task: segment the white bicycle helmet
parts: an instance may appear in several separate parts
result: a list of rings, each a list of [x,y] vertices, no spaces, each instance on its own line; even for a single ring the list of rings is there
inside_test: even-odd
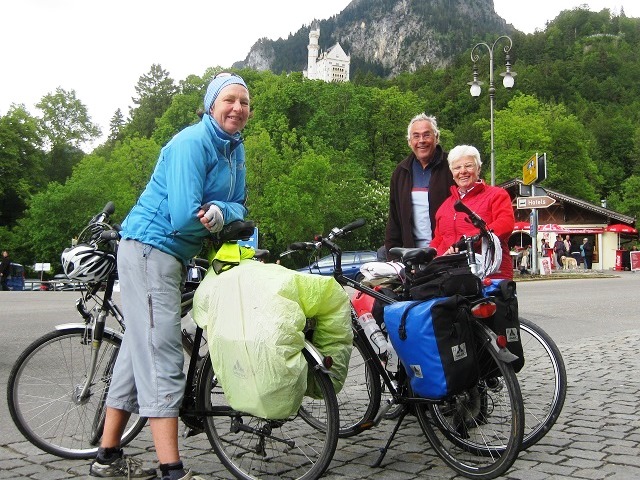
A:
[[[92,246],[84,244],[80,244],[73,247],[65,249],[61,255],[61,259],[64,273],[69,279],[87,283],[102,281],[114,270],[116,263],[115,254],[99,250]]]
[[[502,259],[502,249],[500,240],[493,232],[489,232],[491,238],[490,240],[485,237],[482,238],[482,248],[480,254],[476,254],[477,276],[484,278],[498,271],[501,265]]]

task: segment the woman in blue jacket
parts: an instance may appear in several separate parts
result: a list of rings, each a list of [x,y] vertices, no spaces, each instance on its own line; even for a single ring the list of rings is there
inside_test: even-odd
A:
[[[101,478],[133,478],[156,479],[156,470],[146,468],[124,456],[120,444],[122,432],[132,411],[149,418],[153,438],[163,480],[199,479],[183,468],[178,449],[178,415],[184,391],[183,354],[180,333],[180,295],[188,260],[200,252],[203,240],[232,221],[245,219],[245,152],[240,133],[248,121],[250,97],[244,79],[234,74],[224,73],[215,77],[208,87],[204,100],[204,114],[200,122],[181,131],[162,150],[150,181],[123,223],[118,254],[118,265],[122,305],[127,326],[115,367],[107,401],[107,414],[101,446],[96,459],[90,467],[90,476]]]

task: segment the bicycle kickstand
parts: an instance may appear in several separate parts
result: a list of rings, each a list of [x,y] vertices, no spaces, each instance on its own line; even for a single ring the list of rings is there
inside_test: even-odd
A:
[[[381,467],[382,462],[398,430],[406,415],[408,414],[409,410],[405,405],[391,434],[385,446],[380,449],[380,454],[378,458],[372,467]]]

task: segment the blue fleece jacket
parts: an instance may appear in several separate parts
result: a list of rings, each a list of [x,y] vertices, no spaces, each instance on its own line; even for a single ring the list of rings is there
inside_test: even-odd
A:
[[[210,234],[197,217],[198,208],[207,203],[213,203],[220,207],[226,224],[236,220],[243,220],[247,212],[244,204],[246,179],[244,147],[238,135],[232,137],[220,129],[213,118],[205,114],[200,122],[181,131],[163,148],[150,180],[137,202],[122,224],[122,238],[133,239],[152,246],[179,259],[184,263],[200,252],[203,240]]]

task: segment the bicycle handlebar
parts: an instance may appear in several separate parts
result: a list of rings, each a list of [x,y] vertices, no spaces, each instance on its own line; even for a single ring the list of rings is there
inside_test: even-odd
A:
[[[459,199],[454,204],[454,209],[458,212],[466,213],[470,221],[475,227],[481,230],[481,232],[485,234],[488,233],[486,223],[478,214],[473,211]]]
[[[289,245],[289,250],[314,250],[318,247],[316,247],[316,243],[312,242],[295,242]]]
[[[108,201],[100,213],[95,216],[90,220],[89,224],[102,223],[106,222],[111,215],[115,212],[115,205],[112,201]]]
[[[359,218],[343,227],[340,229],[333,228],[329,236],[330,240],[336,237],[343,236],[358,228],[362,227],[366,224],[365,219]]]
[[[105,241],[118,240],[120,239],[120,236],[119,231],[114,229],[115,230],[107,230],[100,233],[100,239]]]
[[[345,236],[354,230],[363,226],[367,223],[362,217],[349,223],[341,228],[334,227],[326,237],[320,235],[316,237],[314,242],[294,242],[288,246],[288,250],[280,254],[280,258],[288,255],[294,251],[309,250],[319,250],[323,245],[329,248],[332,253],[341,253],[340,248],[332,242],[333,239]]]
[[[483,219],[460,200],[457,200],[454,204],[454,210],[466,214],[469,222],[471,222],[474,226],[480,230],[479,234],[471,236],[464,235],[456,242],[451,246],[459,250],[469,249],[472,244],[483,237],[488,237],[490,232],[489,231],[486,223]]]

